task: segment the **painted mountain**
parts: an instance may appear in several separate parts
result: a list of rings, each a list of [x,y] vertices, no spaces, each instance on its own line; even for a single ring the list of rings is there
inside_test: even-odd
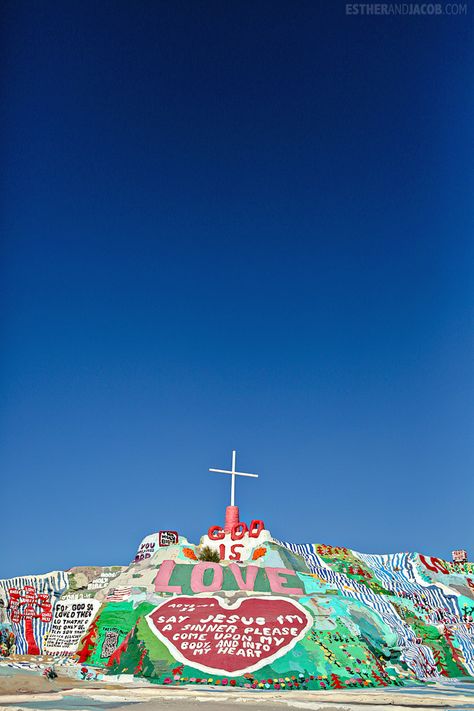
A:
[[[414,553],[371,555],[329,545],[287,543],[275,540],[262,526],[239,524],[232,533],[211,529],[198,547],[170,530],[145,537],[131,565],[118,567],[76,567],[68,571],[0,580],[0,652],[3,656],[40,655],[77,662],[85,677],[89,669],[112,675],[127,674],[161,684],[205,684],[284,689],[326,689],[399,685],[445,677],[474,677],[474,564],[448,562]]]

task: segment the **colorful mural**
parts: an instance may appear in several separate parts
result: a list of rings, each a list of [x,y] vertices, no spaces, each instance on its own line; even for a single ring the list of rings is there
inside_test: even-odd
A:
[[[192,597],[178,596],[162,602],[147,617],[148,624],[157,637],[162,640],[176,659],[204,671],[235,676],[261,668],[287,653],[312,625],[312,617],[305,608],[291,599],[279,597],[250,597],[238,599],[234,604],[229,605],[215,597]]]
[[[180,537],[177,531],[162,530],[160,531],[146,536],[141,542],[138,548],[133,562],[140,562],[150,557],[156,553],[159,548],[166,547],[173,545],[188,543],[185,537]]]
[[[54,607],[61,595],[68,588],[68,578],[65,572],[54,572],[46,575],[19,577],[0,581],[0,607],[3,608],[2,619],[6,622],[0,624],[2,647],[6,646],[5,641],[13,633],[15,653],[21,654],[37,655],[43,653],[44,641],[52,625]]]
[[[56,603],[54,616],[51,628],[47,635],[44,650],[49,654],[73,654],[76,650],[79,643],[100,607],[100,602],[97,600],[84,598],[82,602],[66,599]]]
[[[414,553],[370,556],[345,548],[314,544],[296,544],[275,540],[259,521],[225,530],[214,526],[197,546],[169,531],[145,538],[131,566],[76,568],[69,571],[0,581],[0,654],[67,656],[89,675],[92,669],[107,674],[132,674],[158,684],[205,684],[266,689],[331,689],[401,685],[444,677],[474,677],[474,565],[465,561],[452,562]],[[220,562],[201,557],[217,551]]]

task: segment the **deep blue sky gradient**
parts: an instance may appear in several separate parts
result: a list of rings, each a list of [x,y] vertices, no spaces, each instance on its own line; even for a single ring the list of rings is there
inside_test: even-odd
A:
[[[128,563],[143,535],[161,528],[176,528],[193,541],[223,518],[230,482],[206,469],[230,465],[231,448],[238,448],[238,465],[261,476],[236,484],[243,521],[261,516],[275,536],[296,542],[323,542],[375,553],[414,550],[447,557],[453,547],[467,547],[474,556],[473,344],[473,6],[466,17],[357,18],[345,16],[343,2],[211,2],[9,0],[4,4],[2,66],[2,201],[1,512],[0,577],[80,565]]]

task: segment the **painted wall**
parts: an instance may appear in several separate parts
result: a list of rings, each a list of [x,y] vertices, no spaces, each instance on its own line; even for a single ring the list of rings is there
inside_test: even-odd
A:
[[[137,549],[133,562],[135,563],[140,562],[153,556],[157,552],[159,548],[168,547],[179,543],[183,545],[187,543],[187,539],[181,536],[175,531],[166,530],[163,530],[150,534],[143,539]]]
[[[0,624],[1,644],[0,651],[13,653],[35,655],[43,653],[45,639],[52,625],[54,611],[61,594],[68,588],[68,578],[67,573],[58,571],[38,576],[29,576],[0,580]],[[12,640],[11,634],[15,641],[8,645],[7,640]]]
[[[181,538],[173,545],[155,546],[149,557],[136,560],[129,566],[110,568],[75,568],[70,571],[0,582],[0,594],[9,604],[0,607],[0,633],[14,635],[17,653],[73,654],[78,663],[99,667],[107,674],[125,673],[146,677],[155,683],[174,684],[193,683],[281,689],[332,688],[402,685],[408,681],[474,675],[474,564],[455,563],[417,554],[371,555],[319,544],[293,544],[274,540],[265,529],[255,538],[243,538],[244,556],[233,560],[231,548],[222,562],[198,561],[203,544],[214,544],[205,536],[198,547]]]

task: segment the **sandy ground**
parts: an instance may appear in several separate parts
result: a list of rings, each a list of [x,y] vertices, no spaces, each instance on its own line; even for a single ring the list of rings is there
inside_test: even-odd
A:
[[[32,670],[22,670],[0,666],[0,703],[3,703],[6,696],[13,696],[27,694],[53,695],[59,692],[77,689],[81,692],[91,688],[91,684],[86,684],[82,681],[78,679],[70,677],[58,670],[59,674],[58,678],[52,681],[48,680],[42,675],[42,671],[38,669]],[[123,685],[117,685],[98,682],[94,682],[93,689],[102,688],[111,689],[116,687],[120,689]]]
[[[302,691],[289,691],[283,692],[234,689],[224,690],[207,687],[201,690],[193,686],[176,688],[134,683],[84,682],[62,676],[54,681],[45,679],[38,670],[0,669],[0,711],[96,711],[100,709],[126,711],[196,711],[204,708],[213,711],[236,711],[245,704],[248,710],[279,711],[286,708],[303,709],[310,711],[384,711],[406,711],[416,709],[423,711],[461,709],[465,711],[474,711],[474,684],[456,682],[452,683],[400,688],[358,690]]]

